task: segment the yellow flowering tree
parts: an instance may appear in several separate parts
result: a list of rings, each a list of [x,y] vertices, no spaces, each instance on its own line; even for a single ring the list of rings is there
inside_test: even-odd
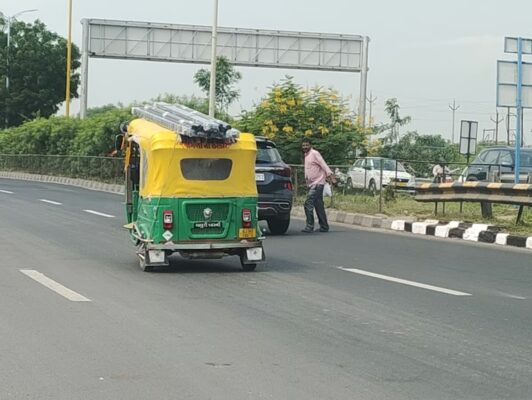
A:
[[[302,162],[302,156],[300,148],[301,141],[305,136],[311,138],[315,147],[320,151],[329,164],[345,164],[348,158],[352,157],[355,149],[364,150],[368,142],[367,137],[369,133],[362,128],[348,108],[347,103],[336,91],[317,87],[307,90],[296,84],[291,77],[287,77],[279,83],[274,85],[263,99],[251,110],[244,112],[235,124],[240,130],[267,137],[275,141],[285,161],[289,163],[297,164]]]

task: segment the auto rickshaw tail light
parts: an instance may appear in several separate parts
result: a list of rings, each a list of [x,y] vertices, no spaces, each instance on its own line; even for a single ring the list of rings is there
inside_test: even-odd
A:
[[[285,189],[292,190],[293,190],[293,186],[292,182],[288,182],[284,184],[285,188]]]
[[[252,214],[250,209],[243,209],[242,212],[242,227],[245,228],[251,228],[252,226]]]
[[[163,227],[165,230],[169,230],[173,228],[173,211],[169,210],[164,210],[163,213]]]

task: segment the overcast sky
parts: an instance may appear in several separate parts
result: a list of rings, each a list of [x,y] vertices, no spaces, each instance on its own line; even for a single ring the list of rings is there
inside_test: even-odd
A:
[[[412,116],[412,122],[402,131],[417,130],[421,133],[439,133],[450,138],[452,122],[449,104],[455,99],[460,108],[455,119],[479,120],[479,130],[495,128],[490,119],[495,117],[496,59],[513,59],[503,53],[503,37],[508,36],[532,37],[532,0],[405,0],[401,1],[387,0],[358,1],[354,0],[219,0],[219,25],[226,27],[271,29],[364,35],[370,37],[368,96],[370,91],[377,97],[373,112],[378,122],[385,121],[384,100],[397,97],[403,114]],[[192,81],[197,65],[91,59],[89,79],[89,107],[112,103],[148,99],[165,92],[180,94],[202,94]],[[73,41],[81,46],[81,18],[94,18],[205,25],[213,24],[213,0],[153,0],[149,1],[115,0],[74,0],[74,18]],[[231,111],[237,115],[241,109],[248,109],[264,95],[272,83],[277,82],[287,74],[294,76],[296,81],[305,86],[316,85],[335,88],[343,95],[350,98],[354,108],[359,94],[359,74],[349,73],[247,68],[239,68],[243,75],[240,102]],[[38,17],[54,32],[67,36],[67,0],[1,0],[0,11],[12,15],[22,10],[37,8],[37,12],[22,15],[20,19],[29,22]],[[532,144],[532,111],[527,111],[525,121],[526,143]],[[72,106],[74,113],[80,109],[77,99]]]

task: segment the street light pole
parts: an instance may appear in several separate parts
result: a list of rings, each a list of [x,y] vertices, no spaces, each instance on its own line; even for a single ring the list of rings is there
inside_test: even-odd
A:
[[[10,48],[10,41],[11,21],[11,17],[7,17],[7,36],[6,59],[6,64],[5,87],[6,92],[5,97],[5,107],[4,124],[4,128],[7,129],[9,125],[9,116],[8,118],[9,110],[9,88],[10,84],[9,80],[10,70],[9,60],[10,56],[9,54]]]
[[[66,117],[70,117],[70,101],[71,79],[72,43],[71,39],[72,23],[72,0],[68,0],[68,33],[67,48],[66,71],[66,84],[65,107],[65,113]]]
[[[214,0],[214,17],[212,29],[211,59],[210,89],[209,92],[209,116],[213,117],[215,116],[216,94],[216,73],[217,51],[217,36],[218,14],[218,0]]]
[[[24,10],[17,13],[10,17],[6,16],[7,28],[7,36],[6,59],[6,66],[5,87],[6,91],[5,102],[4,128],[7,129],[9,124],[9,100],[10,78],[10,55],[11,33],[11,25],[13,20],[17,17],[25,13],[34,12],[39,10],[36,9],[31,9],[27,10]]]

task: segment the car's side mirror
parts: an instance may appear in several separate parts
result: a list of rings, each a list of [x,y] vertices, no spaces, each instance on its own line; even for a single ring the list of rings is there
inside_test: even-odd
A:
[[[122,124],[121,122],[119,129],[120,129],[120,133],[125,134],[128,132],[128,128],[129,124],[128,122],[123,122]]]

